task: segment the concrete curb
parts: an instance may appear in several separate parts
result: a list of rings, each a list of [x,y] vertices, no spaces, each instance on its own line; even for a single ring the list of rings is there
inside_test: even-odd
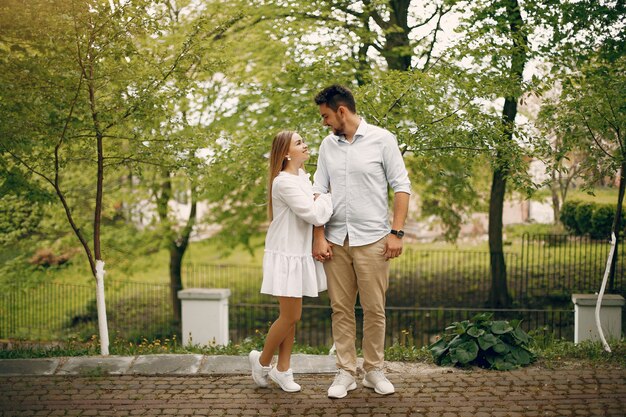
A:
[[[247,356],[180,354],[157,354],[155,355],[123,356],[97,356],[21,359],[0,359],[0,376],[57,375],[87,375],[100,374],[123,375],[127,374],[138,375],[166,375],[247,374],[250,370]],[[305,374],[336,373],[335,356],[296,354],[292,356],[292,366],[294,373]]]

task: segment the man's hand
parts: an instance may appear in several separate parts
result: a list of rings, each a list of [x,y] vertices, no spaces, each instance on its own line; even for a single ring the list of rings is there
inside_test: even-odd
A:
[[[324,237],[320,239],[314,239],[313,246],[313,255],[314,259],[319,260],[317,261],[323,262],[326,260],[331,260],[333,255],[332,250],[332,243],[328,242]]]
[[[384,254],[386,259],[387,260],[398,257],[402,253],[403,243],[402,241],[403,240],[392,234],[388,234],[385,244],[385,250]]]

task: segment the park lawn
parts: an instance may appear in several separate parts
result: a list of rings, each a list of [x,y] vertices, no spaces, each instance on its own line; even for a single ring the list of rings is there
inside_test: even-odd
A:
[[[594,190],[592,195],[586,192],[579,189],[573,189],[568,192],[567,199],[571,201],[574,200],[579,200],[588,202],[592,202],[601,204],[605,204],[616,205],[618,197],[618,189],[614,187],[610,188],[603,187],[599,187]]]
[[[161,249],[155,252],[136,256],[132,254],[113,254],[114,261],[110,261],[105,247],[103,256],[106,270],[105,280],[122,281],[130,281],[148,283],[169,283],[169,252],[165,249]],[[262,267],[264,236],[257,236],[253,242],[255,249],[251,252],[241,246],[224,252],[219,243],[211,239],[195,242],[191,242],[184,256],[184,264],[229,265],[256,267]],[[21,282],[29,281],[34,285],[44,282],[63,284],[88,285],[95,284],[95,280],[91,274],[86,256],[83,251],[78,251],[69,263],[58,267],[42,268],[29,267],[24,263],[15,266],[23,270],[20,275],[29,276]],[[428,243],[409,243],[405,245],[407,251],[447,251],[452,250],[487,251],[489,246],[484,242],[455,244],[439,241]],[[0,264],[17,254],[9,248],[2,249],[4,259],[0,259]],[[17,279],[13,278],[14,284]]]
[[[414,306],[415,299],[429,300],[439,305],[448,305],[454,297],[480,296],[488,284],[489,255],[487,242],[481,242],[450,244],[445,242],[407,243],[404,256],[392,262],[392,277],[397,280],[389,294],[400,305]],[[9,313],[0,315],[0,328],[7,328],[11,316],[28,317],[28,324],[45,320],[55,329],[67,327],[68,321],[93,313],[95,294],[95,280],[91,276],[84,254],[78,253],[72,262],[64,266],[31,271],[28,288],[21,298],[14,300]],[[117,263],[106,264],[107,298],[107,309],[114,312],[110,318],[111,328],[119,327],[131,317],[149,316],[159,303],[168,303],[168,254],[165,249],[144,255],[125,259]],[[240,298],[254,300],[259,297],[260,277],[263,250],[262,243],[263,236],[259,236],[254,253],[238,248],[223,256],[218,243],[211,240],[191,243],[183,263],[194,265],[194,271],[184,272],[185,285],[230,288],[233,293],[233,302]],[[569,252],[560,250],[559,246],[544,245],[542,256],[528,259],[527,264],[535,265],[550,264],[551,269],[566,270],[566,266],[572,263]],[[506,241],[507,264],[511,271],[522,249],[517,233],[509,233],[512,237]],[[539,289],[555,285],[544,281],[546,273],[540,268],[527,277],[535,282],[529,285]],[[140,302],[137,297],[146,291],[159,292],[157,305],[150,301]],[[590,263],[582,260],[583,268],[601,271],[603,259]],[[79,286],[80,297],[69,295],[68,285]],[[53,339],[59,335],[58,331],[38,335],[40,339]],[[25,337],[34,332],[25,325],[19,335]],[[162,284],[148,290],[147,284]],[[64,284],[47,286],[42,283]],[[200,278],[195,282],[190,280],[196,276]],[[413,271],[420,271],[418,278]]]
[[[592,192],[585,191],[579,188],[571,188],[567,194],[566,201],[571,201],[576,200],[601,204],[605,204],[616,205],[618,197],[618,187],[596,187]],[[543,201],[551,197],[551,192],[547,189],[543,189],[536,191],[532,198],[534,200]],[[626,200],[623,205],[626,207]]]

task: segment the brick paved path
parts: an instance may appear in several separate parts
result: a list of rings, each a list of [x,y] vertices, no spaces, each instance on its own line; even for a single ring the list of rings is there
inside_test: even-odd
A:
[[[275,386],[269,389],[256,388],[248,375],[141,376],[137,375],[75,376],[17,376],[0,378],[0,416],[171,416],[370,416],[480,417],[484,416],[521,417],[550,416],[626,416],[626,369],[561,369],[551,370],[534,367],[508,372],[419,368],[414,373],[409,366],[406,372],[392,371],[389,376],[396,386],[398,393],[384,398],[361,386],[344,399],[332,401],[326,397],[326,390],[333,376],[326,374],[296,375],[296,380],[303,385],[303,392],[292,394],[283,393]]]

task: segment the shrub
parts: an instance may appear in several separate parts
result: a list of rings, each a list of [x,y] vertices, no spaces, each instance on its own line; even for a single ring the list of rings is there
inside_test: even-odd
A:
[[[532,340],[530,336],[521,329],[519,320],[505,321],[492,321],[492,313],[477,314],[471,321],[454,322],[446,328],[444,333],[438,341],[428,347],[436,364],[443,366],[459,366],[476,365],[484,368],[502,370],[508,370],[529,364],[535,360],[534,354],[529,350],[528,345]]]
[[[589,202],[580,202],[576,208],[575,217],[578,229],[581,235],[585,235],[591,233],[592,229],[591,222],[591,217],[593,213],[594,208],[594,204]]]
[[[29,260],[29,264],[36,265],[46,267],[57,266],[62,265],[66,263],[76,254],[77,250],[70,250],[65,252],[58,255],[55,255],[51,249],[47,248],[38,249],[35,253]]]
[[[609,238],[611,234],[612,225],[615,214],[615,208],[610,205],[597,205],[594,210],[591,217],[591,237],[596,239]]]
[[[28,236],[36,232],[43,217],[43,213],[39,204],[13,195],[3,195],[0,199],[0,245],[11,245]]]
[[[582,202],[575,200],[571,201],[567,201],[562,205],[560,215],[560,220],[566,230],[575,235],[579,235],[580,231],[577,224],[575,214],[576,216],[576,207]]]

